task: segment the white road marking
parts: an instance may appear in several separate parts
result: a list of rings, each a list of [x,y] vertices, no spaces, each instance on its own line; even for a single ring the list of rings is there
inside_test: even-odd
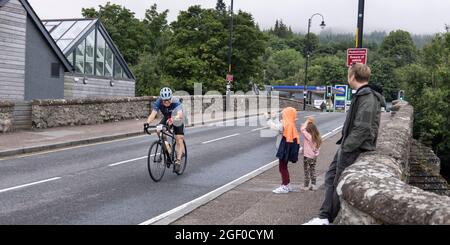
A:
[[[141,157],[133,159],[123,161],[116,163],[110,164],[107,166],[111,167],[127,163],[136,161],[141,160],[149,157],[147,156],[143,156],[145,157]],[[153,156],[152,154],[151,156]]]
[[[26,187],[39,184],[56,180],[61,179],[61,177],[55,177],[53,178],[44,180],[31,183],[18,186],[13,187],[0,190],[0,194],[1,193],[9,191]]]
[[[270,127],[267,126],[265,127],[263,127],[251,130],[251,132],[259,131],[264,129],[268,129]]]
[[[327,133],[322,136],[323,140],[324,139],[328,136],[330,135],[334,135],[335,133],[343,128],[343,126],[339,126],[341,127],[338,127]]]
[[[116,166],[127,163],[136,161],[148,158],[147,156],[143,156],[145,157],[141,157],[133,159],[127,160],[120,162],[112,164],[107,165],[110,167]],[[155,154],[153,154],[151,155],[149,156],[151,157],[155,156]],[[156,155],[160,155],[160,153],[159,153]]]
[[[208,141],[202,142],[202,144],[206,144],[214,142],[225,139],[232,137],[234,137],[239,135],[241,134],[237,133],[235,134],[226,136],[212,140]]]

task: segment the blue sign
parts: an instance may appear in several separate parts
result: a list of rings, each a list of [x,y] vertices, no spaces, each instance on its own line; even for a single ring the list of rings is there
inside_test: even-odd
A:
[[[335,103],[335,109],[338,110],[345,110],[346,106],[346,101],[344,100],[336,100]]]
[[[338,91],[335,96],[338,97],[342,97],[346,99],[347,95],[348,86],[346,85],[335,85],[335,89]]]
[[[346,110],[346,106],[347,94],[348,86],[346,85],[335,85],[335,90],[336,88],[337,92],[335,95],[335,110]]]

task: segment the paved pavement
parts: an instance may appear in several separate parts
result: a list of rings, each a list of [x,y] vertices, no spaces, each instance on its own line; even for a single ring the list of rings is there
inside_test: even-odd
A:
[[[321,154],[318,159],[317,165],[318,183],[321,187],[316,191],[302,191],[299,189],[304,180],[303,161],[295,164],[290,163],[289,168],[291,183],[295,191],[287,194],[275,194],[271,191],[280,185],[281,179],[277,166],[272,168],[225,193],[170,224],[175,225],[297,225],[305,223],[317,215],[320,207],[324,198],[324,188],[323,183],[325,173],[334,156],[338,146],[334,143],[341,137],[338,131],[337,134],[327,139],[324,143],[321,149]]]

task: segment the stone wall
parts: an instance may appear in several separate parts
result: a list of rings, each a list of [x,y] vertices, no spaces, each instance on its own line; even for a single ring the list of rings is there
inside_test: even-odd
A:
[[[450,197],[428,192],[405,183],[408,178],[408,172],[412,138],[413,108],[405,102],[396,102],[392,108],[392,114],[384,113],[382,119],[376,151],[362,154],[355,163],[344,171],[340,179],[337,189],[341,202],[341,210],[335,222],[339,224],[450,224]]]
[[[150,109],[150,104],[155,98],[151,97],[127,98],[110,98],[104,97],[102,98],[65,99],[57,100],[36,100],[32,102],[32,123],[34,128],[49,128],[63,126],[85,125],[96,124],[107,122],[134,119],[148,117]]]
[[[151,109],[151,104],[155,101],[156,97],[132,97],[110,98],[106,97],[98,98],[89,97],[87,98],[52,100],[35,100],[32,104],[32,123],[34,128],[48,128],[64,126],[86,125],[148,117]],[[250,95],[233,95],[231,100],[233,104],[232,110],[225,112],[227,103],[226,96],[220,95],[208,95],[199,97],[195,96],[176,96],[183,99],[183,105],[187,120],[188,125],[203,123],[205,121],[248,116],[266,112],[272,105],[272,101],[276,101],[275,98],[254,96]],[[299,110],[303,110],[303,102],[295,100],[283,98],[279,98],[278,105],[273,103],[276,108],[283,108],[287,106],[291,106]],[[307,109],[316,110],[314,107],[308,106]]]
[[[423,190],[429,191],[441,195],[445,195],[450,196],[450,186],[444,178],[440,174],[441,169],[440,164],[440,160],[434,153],[431,148],[425,146],[416,140],[412,140],[411,149],[409,165],[407,177],[407,183],[411,185],[415,186]]]
[[[0,100],[0,133],[4,133],[8,132],[12,130],[13,117],[14,107],[14,103],[9,101],[4,101]]]

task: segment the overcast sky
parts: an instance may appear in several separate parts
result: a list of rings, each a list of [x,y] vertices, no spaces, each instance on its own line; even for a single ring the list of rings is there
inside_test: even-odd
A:
[[[306,32],[308,18],[318,11],[325,17],[326,29],[336,32],[355,32],[357,23],[357,16],[358,0],[278,0],[274,1],[268,0],[234,0],[235,10],[240,9],[251,13],[262,29],[267,29],[274,25],[276,19],[281,19],[295,31]],[[377,31],[389,31],[401,29],[417,34],[427,34],[445,31],[445,23],[450,24],[450,0],[366,0],[364,28],[364,32]],[[96,7],[107,4],[108,0],[28,0],[31,4],[41,19],[81,17],[81,8],[86,7]],[[122,5],[136,13],[136,17],[142,19],[147,8],[156,2],[159,11],[169,9],[169,22],[175,20],[180,10],[186,10],[189,6],[197,4],[209,8],[215,7],[216,0],[109,0],[109,2]],[[313,18],[312,32],[320,32],[320,16]],[[232,0],[225,0],[228,5]]]

